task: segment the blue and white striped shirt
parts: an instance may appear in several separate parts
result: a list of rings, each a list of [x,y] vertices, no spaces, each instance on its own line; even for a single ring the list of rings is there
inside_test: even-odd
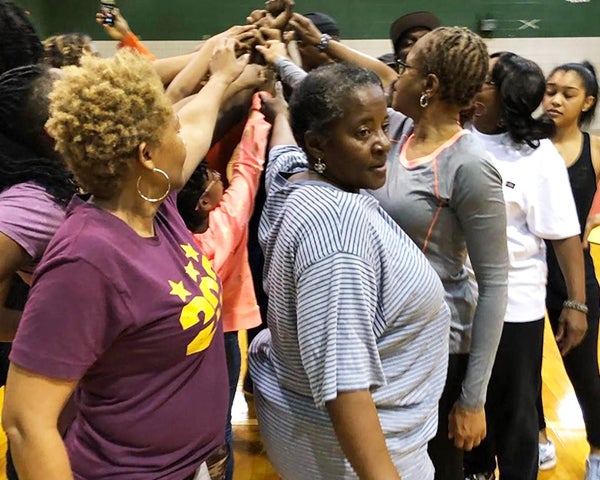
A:
[[[255,383],[256,407],[262,435],[269,456],[278,472],[285,480],[357,478],[341,450],[324,404],[336,398],[338,391],[371,390],[390,454],[404,480],[433,478],[433,468],[426,454],[427,441],[436,433],[438,401],[445,383],[450,318],[441,282],[425,257],[370,195],[345,192],[326,183],[305,181],[288,182],[289,174],[307,169],[306,157],[298,147],[276,147],[271,151],[266,180],[268,196],[261,220],[259,235],[265,254],[265,289],[269,296],[268,329],[255,339],[249,352],[250,370]]]

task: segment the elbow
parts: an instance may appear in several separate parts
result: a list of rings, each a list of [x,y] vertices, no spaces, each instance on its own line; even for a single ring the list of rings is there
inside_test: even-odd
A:
[[[22,422],[18,412],[10,406],[5,404],[5,405],[2,411],[2,415],[1,419],[3,428],[6,434],[9,444],[16,445],[21,444],[25,436],[25,431],[24,422]]]

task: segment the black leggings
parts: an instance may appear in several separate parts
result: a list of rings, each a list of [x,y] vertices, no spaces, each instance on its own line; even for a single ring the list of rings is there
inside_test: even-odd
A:
[[[581,344],[568,353],[563,359],[565,369],[572,384],[582,412],[587,434],[587,440],[592,447],[600,448],[600,376],[598,364],[598,337],[600,309],[597,301],[588,301],[588,330]],[[556,333],[561,310],[548,308],[548,315],[553,332]],[[540,388],[537,404],[540,431],[546,427]]]
[[[492,472],[496,469],[496,457],[501,480],[536,480],[538,471],[538,434],[536,416],[536,398],[539,387],[543,340],[544,318],[535,321],[520,323],[504,323],[502,334],[488,388],[486,406],[487,436],[479,446],[465,454],[465,474]]]

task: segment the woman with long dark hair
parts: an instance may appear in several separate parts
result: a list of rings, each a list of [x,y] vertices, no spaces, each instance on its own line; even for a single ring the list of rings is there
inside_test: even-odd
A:
[[[582,233],[582,241],[586,243],[586,232],[599,223],[597,216],[588,218],[600,175],[600,138],[585,131],[594,117],[598,95],[598,82],[594,68],[589,62],[563,64],[555,68],[547,78],[545,95],[542,104],[545,112],[554,122],[556,129],[551,138],[566,164]],[[587,332],[581,344],[563,356],[565,368],[572,383],[583,414],[590,451],[586,464],[586,480],[600,480],[600,375],[598,369],[598,326],[600,314],[600,292],[590,251],[585,248],[584,255],[587,315]],[[554,333],[558,331],[561,306],[568,297],[567,287],[553,246],[547,243],[548,279],[546,305],[549,319]],[[551,469],[557,461],[554,446],[547,436],[541,394],[538,400],[538,409],[540,432],[540,469]]]
[[[545,88],[545,80],[541,69],[533,62],[512,53],[505,52],[492,55],[489,64],[489,72],[481,91],[475,98],[475,112],[471,131],[483,144],[503,179],[503,190],[506,207],[509,262],[508,302],[503,329],[489,385],[486,406],[487,436],[480,446],[466,457],[466,474],[472,479],[493,478],[497,460],[502,480],[536,480],[538,470],[538,435],[536,405],[541,367],[545,310],[546,252],[544,240],[551,241],[567,284],[568,295],[561,307],[557,339],[561,352],[565,354],[580,342],[585,332],[585,292],[583,274],[583,260],[576,212],[564,162],[548,138],[554,133],[554,125],[549,118],[536,119],[532,115],[542,100]]]

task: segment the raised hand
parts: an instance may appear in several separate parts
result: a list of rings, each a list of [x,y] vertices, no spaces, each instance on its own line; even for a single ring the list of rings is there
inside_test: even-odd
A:
[[[235,40],[231,38],[223,38],[218,40],[213,52],[212,58],[210,64],[210,69],[211,75],[218,76],[223,76],[227,81],[232,82],[239,76],[248,62],[249,56],[246,54],[236,59],[235,50]]]
[[[311,20],[297,13],[294,13],[290,20],[290,24],[295,30],[298,36],[307,44],[315,46],[320,43],[322,34],[321,33]]]
[[[285,44],[280,41],[276,40],[269,40],[263,45],[257,45],[256,50],[261,53],[267,62],[272,65],[276,62],[278,58],[283,57],[287,57],[287,49]]]
[[[105,15],[101,12],[96,13],[95,19],[96,23],[100,24],[111,38],[117,41],[123,40],[131,31],[127,21],[125,19],[121,14],[120,9],[116,8],[111,12],[114,17],[114,22],[112,25],[104,23],[105,19]]]

